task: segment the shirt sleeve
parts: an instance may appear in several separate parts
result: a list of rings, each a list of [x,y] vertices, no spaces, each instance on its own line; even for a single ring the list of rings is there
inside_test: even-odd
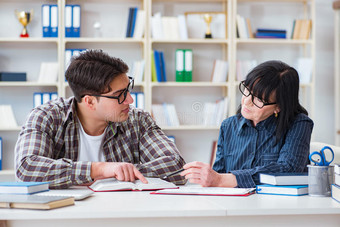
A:
[[[176,146],[164,133],[156,124],[149,114],[140,112],[140,139],[139,147],[140,153],[140,160],[141,164],[137,164],[136,166],[139,170],[144,175],[148,177],[163,177],[180,169],[184,166],[185,162],[181,156]],[[185,184],[186,180],[178,174],[168,178],[168,180],[176,184]]]
[[[313,127],[313,122],[309,119],[307,120],[299,120],[295,122],[287,133],[286,138],[284,144],[281,149],[277,161],[273,161],[265,165],[261,166],[257,166],[253,168],[249,169],[239,170],[235,170],[229,171],[237,177],[238,187],[245,188],[254,187],[257,185],[253,178],[257,177],[258,173],[264,172],[268,173],[285,172],[303,172],[308,162],[309,150],[311,135]]]
[[[50,182],[50,188],[66,188],[75,184],[85,184],[91,182],[92,180],[90,176],[91,162],[74,162],[70,159],[66,158],[60,158],[56,157],[56,143],[61,141],[55,141],[56,134],[60,133],[53,123],[53,118],[44,111],[40,109],[34,109],[29,116],[18,138],[15,149],[15,156],[16,176],[18,180],[25,181],[46,182]]]

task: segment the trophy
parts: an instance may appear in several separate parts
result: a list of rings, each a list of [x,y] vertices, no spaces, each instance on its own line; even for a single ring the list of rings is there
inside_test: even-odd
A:
[[[26,26],[31,22],[33,15],[33,9],[31,9],[30,12],[22,11],[18,12],[20,11],[15,10],[15,13],[19,21],[23,26],[24,27],[20,35],[20,37],[25,37],[25,38],[29,37],[29,35],[27,31]]]
[[[212,38],[211,30],[210,26],[212,19],[212,15],[211,15],[207,13],[203,15],[204,20],[207,25],[206,31],[205,34],[205,38]]]

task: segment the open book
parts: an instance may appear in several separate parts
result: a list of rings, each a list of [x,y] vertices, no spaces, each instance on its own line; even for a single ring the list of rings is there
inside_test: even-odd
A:
[[[139,179],[134,182],[130,182],[120,181],[114,178],[106,178],[108,179],[103,179],[95,181],[93,184],[89,186],[90,189],[96,192],[112,191],[116,191],[137,190],[156,190],[163,189],[178,188],[176,185],[170,182],[165,181],[158,178],[146,178],[148,182],[147,184],[142,183]]]
[[[255,188],[231,188],[211,187],[180,187],[182,188],[174,189],[165,189],[156,191],[151,193],[152,194],[160,194],[179,195],[199,195],[220,196],[247,196],[254,193],[255,192]]]

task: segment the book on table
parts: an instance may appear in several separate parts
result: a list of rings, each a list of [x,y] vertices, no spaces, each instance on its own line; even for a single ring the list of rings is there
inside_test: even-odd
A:
[[[103,179],[97,180],[91,185],[88,187],[92,190],[96,192],[115,191],[143,191],[164,189],[175,188],[179,188],[174,184],[158,178],[146,178],[148,182],[147,184],[141,182],[140,180],[136,180],[135,182],[130,182],[120,181],[114,178],[106,178],[108,179]]]
[[[263,194],[280,195],[299,196],[308,194],[308,185],[257,185],[256,188],[256,193],[259,194]]]
[[[232,188],[212,187],[180,187],[182,188],[174,189],[165,189],[156,191],[151,193],[152,194],[174,195],[197,195],[216,196],[247,196],[252,194],[255,192],[255,188]]]
[[[340,186],[335,184],[332,184],[331,187],[331,195],[332,199],[333,199],[338,202],[340,203]]]
[[[66,206],[73,205],[74,203],[74,199],[73,197],[61,196],[41,196],[34,194],[36,195],[27,195],[4,194],[0,195],[0,207],[5,208],[15,208],[32,209],[36,209],[47,210]]]
[[[11,194],[30,194],[49,190],[49,183],[45,182],[0,182],[0,193]]]
[[[279,185],[307,185],[308,183],[308,173],[306,172],[304,173],[270,173],[264,174],[266,173],[260,173],[259,175],[260,183],[264,184]]]
[[[41,192],[34,195],[45,196],[61,196],[74,197],[75,200],[82,200],[86,198],[91,196],[94,192],[87,187],[85,186],[71,186],[70,188],[64,189],[54,189],[47,191]]]

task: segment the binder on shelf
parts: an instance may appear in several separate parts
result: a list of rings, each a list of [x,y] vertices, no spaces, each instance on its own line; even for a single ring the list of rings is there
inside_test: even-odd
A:
[[[161,71],[161,76],[162,80],[160,81],[165,82],[167,81],[166,70],[166,64],[165,62],[164,55],[163,51],[158,52],[160,53],[160,57]]]
[[[161,65],[160,52],[156,50],[154,50],[154,61],[155,65],[156,77],[158,82],[162,82],[162,76]]]
[[[184,81],[187,82],[192,82],[192,72],[193,58],[193,54],[191,49],[185,49],[184,55],[185,53],[184,62],[185,66],[184,71]]]
[[[2,160],[3,148],[3,144],[1,136],[0,139],[0,170],[2,170]]]
[[[51,19],[50,20],[51,30],[50,37],[58,37],[58,6],[56,5],[50,5],[50,15]]]
[[[57,92],[35,92],[33,95],[33,108],[35,108],[52,100],[54,100],[58,98],[58,96]]]
[[[176,74],[176,82],[183,82],[184,80],[184,50],[182,49],[177,49],[175,54],[175,58]]]
[[[133,34],[133,38],[139,39],[143,37],[145,28],[145,19],[146,21],[145,14],[146,16],[145,10],[138,9],[136,20],[135,26],[135,30]]]
[[[130,37],[132,28],[133,20],[134,12],[134,8],[130,7],[129,9],[128,20],[126,32],[126,36],[127,38]]]
[[[72,5],[72,25],[73,29],[72,33],[72,37],[80,37],[80,33],[81,19],[81,14],[80,5]]]
[[[0,81],[27,81],[27,77],[26,72],[0,72]]]
[[[157,80],[156,70],[155,63],[155,58],[154,51],[151,51],[151,68],[152,82],[156,82]]]
[[[43,37],[50,37],[50,28],[51,30],[50,21],[50,5],[46,4],[43,4],[42,7],[41,11],[42,17],[42,31]]]
[[[72,29],[73,31],[72,24],[72,5],[65,5],[65,37],[72,37]]]
[[[133,7],[133,15],[131,29],[129,37],[133,37],[134,35],[135,28],[137,15],[138,10],[139,9],[135,7],[134,9]]]

